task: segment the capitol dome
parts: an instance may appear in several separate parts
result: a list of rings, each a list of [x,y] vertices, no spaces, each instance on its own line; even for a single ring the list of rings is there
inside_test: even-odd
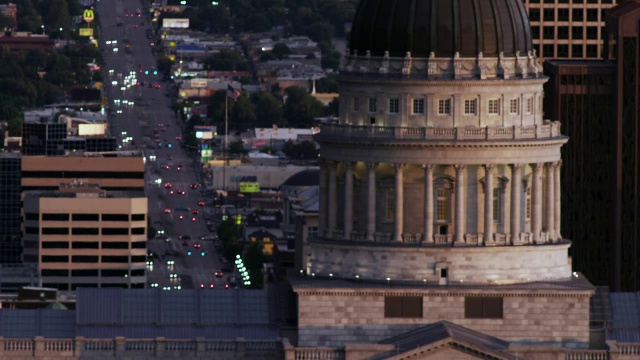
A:
[[[497,57],[501,52],[506,56],[513,56],[518,52],[525,55],[533,49],[529,22],[522,0],[455,0],[447,1],[429,0],[417,1],[403,0],[399,1],[365,0],[360,2],[353,22],[349,49],[364,55],[368,50],[372,56],[383,56],[387,50],[390,56],[404,56],[409,51],[413,57],[428,57],[432,52],[437,57],[453,57],[457,52],[462,57],[475,57],[480,53],[488,57]]]

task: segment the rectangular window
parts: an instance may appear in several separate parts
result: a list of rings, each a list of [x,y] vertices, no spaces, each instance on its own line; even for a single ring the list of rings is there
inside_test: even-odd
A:
[[[316,226],[309,226],[307,229],[307,238],[311,239],[316,237],[318,233],[318,227]]]
[[[99,235],[99,229],[97,228],[72,228],[72,235]]]
[[[42,262],[49,263],[67,263],[69,259],[68,260],[68,256],[62,256],[44,255],[46,256],[42,256]]]
[[[145,214],[132,214],[131,217],[131,221],[144,221],[145,219]]]
[[[68,277],[69,273],[67,269],[63,270],[47,269],[43,269],[42,271],[41,269],[41,275],[44,277],[48,277],[59,276]]]
[[[517,98],[513,99],[510,99],[510,114],[515,115],[519,114],[519,99]]]
[[[45,249],[68,249],[69,245],[69,243],[65,241],[43,241],[42,244],[42,248]]]
[[[413,99],[413,114],[416,115],[423,115],[425,112],[425,100],[423,99]]]
[[[128,256],[102,256],[102,262],[105,263],[127,263],[130,261],[129,260]]]
[[[75,263],[97,263],[98,261],[98,256],[80,255],[75,255],[77,256],[72,256],[72,262]]]
[[[98,275],[98,271],[97,269],[93,270],[83,270],[79,269],[77,270],[71,270],[72,274],[72,276],[77,277],[97,277]]]
[[[25,213],[25,220],[39,220],[39,214],[37,213]]]
[[[102,235],[129,235],[129,229],[127,228],[102,228]]]
[[[543,13],[543,21],[548,22],[554,22],[555,20],[555,9],[553,8],[544,8]]]
[[[25,233],[28,234],[39,234],[39,227],[25,227]]]
[[[75,221],[99,221],[99,214],[72,214],[72,220]]]
[[[388,99],[388,112],[391,114],[397,114],[399,113],[400,99],[398,98],[392,98]]]
[[[72,248],[75,249],[98,249],[99,247],[99,242],[74,242],[76,241],[72,242]]]
[[[146,228],[142,227],[131,228],[131,234],[134,235],[144,235],[145,233],[145,229]]]
[[[448,222],[450,218],[450,193],[449,189],[443,188],[439,188],[436,192],[436,220],[439,222]]]
[[[528,98],[527,101],[526,110],[527,114],[531,114],[532,113],[533,105],[533,100],[532,98]]]
[[[529,17],[531,22],[535,22],[540,21],[540,9],[536,8],[533,8],[529,9]]]
[[[569,38],[569,28],[566,26],[560,26],[557,28],[558,32],[557,38],[559,39],[563,39],[565,40]]]
[[[143,263],[146,261],[146,257],[143,255],[133,255],[135,256],[131,256],[131,262],[134,263]]]
[[[127,214],[102,214],[102,221],[129,221],[129,215]]]
[[[68,235],[69,233],[69,229],[65,227],[66,228],[50,228],[46,227],[48,228],[42,228],[42,234],[45,235]]]
[[[572,54],[571,56],[575,58],[578,57],[583,57],[583,45],[579,44],[573,44],[571,47]]]
[[[477,99],[467,99],[465,100],[464,101],[464,114],[467,115],[476,115],[477,107]]]
[[[500,100],[498,99],[490,99],[488,102],[488,111],[489,115],[499,115],[500,113]]]
[[[377,98],[369,98],[369,113],[373,113],[377,112]]]
[[[450,115],[451,111],[451,99],[439,99],[438,104],[438,114],[441,115]]]
[[[102,242],[102,249],[128,249],[129,247],[129,243],[127,242]]]
[[[423,314],[423,298],[418,296],[385,296],[385,318],[422,318]]]
[[[583,39],[583,27],[581,26],[576,26],[572,27],[572,39]]]
[[[124,277],[128,275],[128,270],[124,269],[125,270],[115,269],[103,269],[105,270],[101,270],[101,275],[104,277]]]
[[[597,8],[587,8],[586,11],[587,22],[597,22],[598,20],[598,16],[599,12]]]
[[[131,248],[134,249],[145,249],[147,245],[146,241],[139,241],[135,242],[132,242],[131,244]]]
[[[69,214],[59,214],[46,213],[42,214],[42,220],[45,221],[68,221],[69,219]]]
[[[135,269],[131,270],[131,276],[144,276],[145,274],[145,269]]]
[[[385,221],[393,221],[395,216],[395,192],[393,188],[388,188],[386,189],[385,190]]]
[[[354,97],[353,100],[353,111],[355,112],[359,112],[360,110],[360,99],[358,97]]]
[[[572,10],[572,21],[575,22],[579,22],[583,21],[583,11],[585,11],[581,8],[575,8],[573,9]]]
[[[567,8],[558,8],[558,21],[569,21],[569,9]]]
[[[472,319],[503,319],[503,298],[499,297],[465,297],[465,318]]]

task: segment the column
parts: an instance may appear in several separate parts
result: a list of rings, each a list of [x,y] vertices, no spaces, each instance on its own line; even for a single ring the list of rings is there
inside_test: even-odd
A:
[[[542,229],[542,177],[543,163],[535,163],[531,164],[533,172],[532,179],[532,223],[531,221],[534,242],[539,245],[542,241],[540,236]]]
[[[329,187],[328,196],[328,230],[329,238],[333,238],[336,229],[337,219],[337,173],[336,175],[337,162],[332,161],[327,163],[329,168],[328,173],[329,173],[328,178]]]
[[[455,224],[454,245],[464,245],[465,220],[464,216],[465,212],[464,197],[464,185],[465,179],[464,177],[465,173],[466,165],[454,165],[456,173],[455,194]]]
[[[353,162],[345,162],[345,187],[344,192],[345,196],[344,219],[344,239],[351,239],[351,234],[353,227]]]
[[[328,185],[327,181],[328,173],[327,162],[321,159],[320,164],[320,174],[319,209],[319,216],[318,223],[319,227],[318,231],[319,237],[323,237],[326,235],[327,227],[327,213]]]
[[[376,163],[367,163],[368,171],[368,182],[367,223],[367,230],[366,239],[370,241],[374,241],[374,234],[376,231],[376,186],[375,182],[376,178],[375,173]]]
[[[545,164],[546,168],[546,229],[545,229],[548,234],[549,240],[555,240],[554,232],[555,218],[554,214],[555,206],[554,202],[555,198],[554,191],[554,172],[552,163]]]
[[[561,190],[561,176],[560,174],[562,161],[559,161],[554,164],[554,213],[555,217],[554,222],[555,236],[556,240],[562,240],[561,231]]]
[[[402,242],[403,226],[404,217],[403,216],[403,174],[404,164],[394,164],[395,174],[395,205],[394,228],[394,236],[393,241],[398,242]]]
[[[511,167],[512,172],[511,181],[511,213],[510,217],[511,239],[511,244],[517,244],[521,243],[520,238],[521,207],[522,179],[521,172],[522,168],[522,164],[512,164]]]
[[[433,173],[434,165],[423,165],[424,170],[425,174],[424,185],[424,198],[423,225],[423,241],[429,243],[433,243],[434,241],[433,235],[434,211],[434,202],[433,195],[434,197],[433,180]]]
[[[484,206],[485,204],[484,213],[484,241],[485,245],[491,245],[494,243],[493,234],[493,195],[494,183],[493,174],[494,164],[484,164],[485,172],[485,187]]]

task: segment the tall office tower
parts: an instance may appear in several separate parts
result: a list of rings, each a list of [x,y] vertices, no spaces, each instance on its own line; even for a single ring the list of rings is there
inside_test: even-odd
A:
[[[509,358],[510,354],[488,355],[493,351],[529,356],[538,351],[554,352],[566,347],[586,348],[590,340],[589,301],[595,289],[582,275],[573,273],[567,252],[572,243],[561,235],[561,148],[569,139],[561,134],[559,123],[542,117],[544,75],[534,53],[528,18],[521,0],[450,0],[399,1],[361,0],[353,22],[348,54],[339,76],[341,104],[339,124],[324,125],[314,139],[320,144],[321,168],[318,236],[307,241],[304,267],[290,277],[298,299],[298,346],[348,346],[354,343],[383,359],[382,350],[399,357],[425,356],[431,348],[439,359],[483,357]]]
[[[573,240],[572,251],[572,260],[575,269],[584,273],[594,284],[601,285],[611,284],[613,273],[610,259],[613,254],[611,239],[612,190],[613,186],[612,165],[613,108],[615,89],[613,81],[616,66],[613,62],[601,60],[577,60],[547,60],[544,64],[544,72],[550,79],[545,85],[544,113],[547,117],[560,120],[564,133],[570,137],[570,141],[562,148],[562,157],[563,161],[561,169],[562,187],[562,234]]]
[[[19,155],[15,154],[2,154],[0,157],[0,264],[15,264],[21,262],[22,247],[21,238],[21,213],[22,203],[20,195],[21,189],[21,159]]]
[[[92,287],[144,288],[146,281],[147,199],[143,192],[117,192],[101,190],[97,185],[79,182],[61,184],[59,191],[26,191],[24,198],[24,262],[38,264],[42,286],[65,290],[75,290],[77,286]]]
[[[618,0],[523,0],[529,16],[533,45],[540,59],[557,58],[570,58],[599,59],[603,57],[605,11],[617,4]]]

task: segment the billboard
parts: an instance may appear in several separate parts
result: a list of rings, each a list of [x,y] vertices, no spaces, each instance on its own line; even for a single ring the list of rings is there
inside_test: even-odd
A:
[[[79,35],[82,36],[93,36],[93,28],[80,28],[79,31]]]
[[[208,79],[200,78],[194,78],[190,80],[191,84],[191,87],[194,88],[206,88],[208,83]]]
[[[163,21],[162,27],[169,28],[189,28],[189,20],[187,17],[186,19],[164,18]]]
[[[78,135],[81,136],[88,136],[103,135],[105,134],[106,124],[78,124]]]
[[[256,193],[260,192],[260,186],[258,182],[240,182],[239,185],[239,189],[241,193]]]

